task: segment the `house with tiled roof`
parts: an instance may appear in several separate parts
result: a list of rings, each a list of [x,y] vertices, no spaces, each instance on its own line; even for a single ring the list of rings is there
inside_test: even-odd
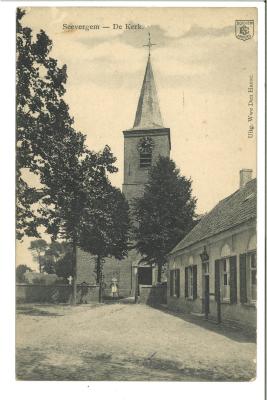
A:
[[[256,179],[252,179],[252,170],[240,170],[240,188],[232,194],[219,202],[209,213],[205,214],[195,227],[173,248],[168,257],[168,307],[174,310],[202,315],[206,318],[212,318],[221,321],[225,320],[236,321],[242,324],[256,326],[257,271],[256,252],[256,221],[257,199],[257,184]]]

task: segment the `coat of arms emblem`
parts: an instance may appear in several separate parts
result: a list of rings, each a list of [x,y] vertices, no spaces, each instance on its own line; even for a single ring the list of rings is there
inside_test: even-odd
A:
[[[235,34],[237,38],[244,41],[250,39],[254,36],[254,20],[236,20],[235,23]]]

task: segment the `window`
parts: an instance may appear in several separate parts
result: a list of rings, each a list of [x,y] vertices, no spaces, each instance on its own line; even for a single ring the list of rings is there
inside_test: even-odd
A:
[[[175,272],[175,294],[177,298],[180,297],[180,269],[177,269]]]
[[[147,153],[149,152],[145,153],[141,152],[140,155],[140,168],[147,168],[151,166],[152,160],[152,153]]]
[[[180,270],[178,269],[176,270],[171,270],[170,273],[170,295],[173,296],[180,297]]]
[[[257,300],[257,267],[256,256],[256,252],[254,252],[248,254],[248,262],[250,286],[250,299],[253,303],[254,302]]]
[[[142,137],[139,141],[137,145],[137,149],[140,155],[140,168],[148,168],[151,166],[152,162],[152,154],[154,146],[154,142],[152,138],[153,137],[147,136],[146,137]]]
[[[228,303],[233,304],[237,303],[237,265],[236,267],[237,257],[235,256],[231,256],[226,258],[215,260],[215,298],[217,303],[224,301]]]
[[[249,302],[251,303],[255,303],[257,299],[257,264],[256,251],[251,251],[251,252],[240,254],[239,258],[240,266],[240,302],[244,304]]]
[[[188,296],[189,298],[193,298],[193,271],[192,267],[189,267],[188,272]]]
[[[202,262],[202,299],[205,299],[206,296],[209,296],[209,262]]]
[[[197,267],[196,265],[194,266],[190,266],[185,268],[185,297],[189,298],[190,299],[196,299],[197,297]]]
[[[229,301],[230,299],[230,262],[229,258],[223,260],[223,280],[222,278],[223,284],[223,288],[222,299],[225,301]]]
[[[172,297],[174,294],[174,270],[170,270],[170,296]]]

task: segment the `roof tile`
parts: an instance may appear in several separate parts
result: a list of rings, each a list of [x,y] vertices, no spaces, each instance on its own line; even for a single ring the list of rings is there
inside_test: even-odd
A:
[[[196,243],[203,239],[213,236],[248,221],[253,218],[256,218],[257,200],[257,183],[256,178],[247,183],[245,186],[219,202],[209,213],[205,215],[195,227],[178,243],[170,253],[171,254],[188,247],[191,245]]]

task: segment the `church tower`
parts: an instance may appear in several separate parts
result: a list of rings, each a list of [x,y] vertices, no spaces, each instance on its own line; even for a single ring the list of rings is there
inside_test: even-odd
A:
[[[148,178],[148,172],[151,166],[156,163],[158,157],[161,156],[169,157],[171,148],[170,135],[170,129],[163,126],[157,93],[151,62],[150,49],[153,44],[150,41],[150,35],[148,45],[149,50],[149,54],[142,86],[137,108],[133,128],[123,131],[124,139],[124,181],[122,190],[130,205],[134,199],[143,195],[144,187]]]
[[[149,51],[147,63],[138,103],[133,128],[123,131],[124,139],[124,175],[123,192],[130,205],[134,202],[134,199],[142,196],[148,179],[148,173],[151,166],[156,163],[158,157],[161,156],[169,157],[171,145],[170,140],[170,129],[164,127],[161,115],[157,93],[151,62],[150,49],[153,45],[150,41],[150,36],[147,45]],[[105,258],[104,279],[106,286],[104,293],[105,297],[110,295],[110,284],[113,279],[118,279],[119,293],[121,297],[135,296],[142,285],[154,285],[157,281],[157,267],[144,262],[142,257],[135,248],[129,251],[127,257],[122,260],[118,260],[113,257]],[[77,282],[82,283],[87,282],[91,283],[95,281],[95,256],[78,249],[77,252]]]

